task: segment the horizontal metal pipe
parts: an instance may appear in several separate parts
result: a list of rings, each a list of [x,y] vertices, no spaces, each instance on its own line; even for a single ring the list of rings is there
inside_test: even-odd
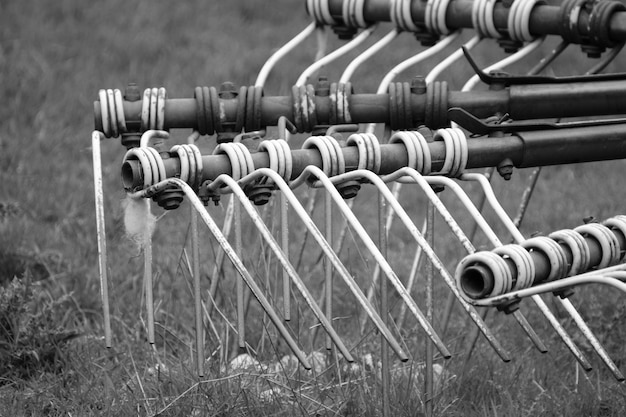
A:
[[[529,20],[530,33],[536,36],[549,35],[559,35],[561,23],[561,5],[538,4],[532,10]],[[451,29],[473,28],[472,17],[473,0],[451,0],[446,10],[446,26]],[[364,9],[365,20],[369,22],[383,22],[390,21],[390,8],[391,2],[387,0],[365,0]],[[611,39],[616,42],[626,40],[626,12],[618,11],[613,14],[609,24],[609,34]],[[503,2],[497,2],[494,7],[493,18],[496,28],[502,32],[507,31],[508,14],[508,8],[504,6]],[[413,20],[423,24],[425,19],[426,1],[412,1],[411,6],[411,13]],[[578,26],[580,33],[585,37],[589,35],[590,30],[588,24],[589,12],[583,7],[579,14]],[[340,18],[342,14],[342,8],[344,0],[330,0],[330,10],[333,15]]]
[[[490,268],[479,264],[475,264],[467,268],[461,273],[460,282],[461,288],[466,295],[472,298],[477,299],[486,297],[492,292],[495,279]],[[546,256],[538,251],[533,251],[529,253],[535,266],[535,275],[534,284],[540,284],[545,282],[550,273],[550,263]],[[589,247],[590,253],[590,267],[595,267],[600,263],[602,255],[602,250],[600,244],[595,238],[584,235],[583,236]],[[622,249],[626,248],[626,237],[618,230],[610,229],[616,237]],[[572,253],[569,246],[559,243],[563,249],[569,265],[572,261]],[[504,258],[513,276],[517,275],[517,270],[513,261],[508,258]]]
[[[508,114],[515,120],[621,114],[626,113],[626,101],[622,99],[626,94],[626,81],[602,81],[525,85],[519,85],[498,91],[465,92],[459,91],[448,91],[447,96],[436,102],[435,107],[447,104],[447,108],[460,107],[479,118],[484,118],[497,113]],[[353,123],[390,123],[389,94],[351,94],[348,103],[349,112]],[[187,128],[198,129],[197,118],[196,100],[192,98],[178,98],[165,100],[164,129]],[[280,117],[285,117],[294,122],[292,96],[264,96],[261,100],[261,127],[276,126]],[[427,94],[410,93],[410,110],[413,128],[425,124],[427,109]],[[123,101],[123,109],[128,131],[139,132],[142,105],[142,101]],[[234,125],[237,117],[238,100],[234,98],[219,99],[222,125]],[[329,125],[331,118],[331,100],[328,96],[314,95],[317,120],[319,125]],[[94,121],[96,130],[103,131],[100,101],[95,101],[94,106]],[[439,108],[437,112],[448,110]]]
[[[467,141],[468,149],[468,169],[496,166],[506,159],[510,159],[514,166],[520,168],[619,159],[626,158],[626,124],[537,131],[519,133],[498,138],[494,137],[471,138]],[[389,174],[408,165],[408,159],[405,145],[399,144],[381,144],[381,175]],[[232,175],[230,161],[226,155],[203,155],[202,181],[213,180],[222,174]],[[317,149],[292,149],[293,168],[291,180],[297,178],[307,165],[313,165],[322,168],[322,159]],[[143,175],[139,161],[129,160],[122,165],[122,177],[124,188],[135,188],[143,185]],[[428,144],[432,158],[432,168],[434,172],[441,170],[446,152],[444,142],[436,141]],[[166,152],[162,154],[167,177],[175,177],[180,175],[180,162],[178,157]],[[359,156],[357,147],[342,147],[347,171],[357,169]],[[266,152],[251,153],[256,168],[269,167],[269,158]]]

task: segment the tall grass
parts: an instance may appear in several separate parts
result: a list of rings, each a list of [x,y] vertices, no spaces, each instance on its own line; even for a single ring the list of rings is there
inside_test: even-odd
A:
[[[97,267],[89,134],[93,128],[92,105],[99,88],[123,88],[128,81],[142,86],[166,86],[170,97],[190,97],[195,85],[217,85],[226,80],[249,86],[271,52],[309,23],[301,0],[207,2],[198,0],[182,2],[137,0],[97,2],[20,0],[3,2],[0,17],[0,160],[0,204],[6,214],[0,221],[0,333],[4,335],[0,376],[0,415],[319,415],[378,415],[381,409],[378,362],[379,336],[369,327],[361,337],[358,307],[340,283],[335,292],[335,325],[354,350],[359,365],[351,367],[329,354],[318,371],[310,374],[289,361],[276,362],[289,352],[254,302],[250,303],[248,349],[260,362],[238,369],[228,365],[234,354],[234,331],[223,318],[233,321],[233,279],[227,277],[218,294],[220,310],[207,321],[206,379],[197,379],[192,358],[193,333],[190,285],[182,248],[188,239],[186,206],[161,218],[155,235],[157,340],[153,348],[147,344],[143,313],[140,251],[124,236],[119,164],[123,149],[112,139],[103,145],[114,339],[111,350],[104,347]],[[513,363],[503,365],[481,339],[472,357],[467,361],[467,328],[461,314],[456,310],[445,340],[456,356],[444,365],[434,402],[439,415],[591,415],[595,416],[622,415],[626,409],[626,393],[622,384],[615,383],[594,357],[595,371],[585,375],[536,313],[522,306],[551,348],[546,356],[533,351],[509,318],[494,316],[488,320],[514,357]],[[525,234],[575,227],[589,214],[601,219],[623,212],[622,161],[547,168],[522,227]],[[580,289],[574,300],[622,369],[626,359],[624,324],[626,306],[623,299],[607,291]],[[422,406],[424,336],[409,319],[399,333],[409,348],[411,362],[393,364],[391,396],[394,415],[420,415]],[[419,49],[414,39],[407,34],[354,75],[357,92],[374,91],[388,65]],[[315,42],[310,41],[273,72],[266,87],[267,94],[284,94],[314,56]],[[245,260],[271,295],[278,266],[261,245],[253,244]],[[306,351],[323,352],[321,331],[315,340],[307,329],[316,323],[297,297],[291,327]],[[390,243],[389,260],[401,276],[407,276],[414,247],[405,231],[396,225]],[[528,171],[520,170],[508,184],[496,178],[494,186],[509,213],[514,213]],[[373,264],[352,240],[342,255],[354,276],[369,276]],[[311,258],[314,248],[309,244],[300,270],[314,294],[321,294],[321,271]],[[578,72],[592,64],[574,49],[553,68],[559,74]],[[354,210],[375,237],[371,190],[364,189]],[[460,252],[441,231],[436,248],[451,267],[459,259]],[[467,65],[458,65],[444,77],[457,89],[471,73]],[[209,274],[217,247],[203,236],[204,274]],[[424,199],[408,191],[400,199],[406,207],[424,208]],[[479,61],[488,62],[500,53],[490,46],[478,50]],[[324,70],[335,81],[351,56]],[[431,59],[404,76],[427,73],[437,59]],[[437,285],[436,300],[444,300],[448,292]],[[292,234],[296,242],[302,230],[294,224]],[[423,290],[418,288],[414,296],[422,306]],[[624,68],[622,57],[609,70]],[[220,218],[221,208],[211,208],[211,214]],[[181,141],[187,132],[171,132]],[[518,68],[522,72],[538,54]],[[443,198],[455,210],[453,198]],[[564,314],[562,323],[572,329]]]

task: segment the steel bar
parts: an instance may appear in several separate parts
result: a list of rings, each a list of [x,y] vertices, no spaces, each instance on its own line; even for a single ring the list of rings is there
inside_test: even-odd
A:
[[[390,395],[391,375],[389,355],[389,350],[387,344],[381,343],[381,348],[382,397],[383,416],[391,416],[390,405]],[[386,202],[382,192],[378,192],[378,238],[380,251],[385,258],[388,258],[388,230],[386,226],[385,215]],[[380,309],[383,322],[388,326],[389,320],[388,284],[387,280],[382,279],[379,284],[380,288]],[[431,347],[431,344],[427,342]]]
[[[427,417],[432,417],[433,413],[433,396],[434,392],[433,385],[434,370],[433,372],[434,360],[433,344],[426,340],[425,347],[425,367],[426,371],[425,376],[425,409]],[[425,265],[426,291],[426,318],[434,327],[433,316],[433,286],[434,268],[431,260],[427,260]],[[435,251],[435,227],[434,204],[429,200],[427,204],[427,212],[426,216],[427,220],[426,239],[431,248]]]
[[[623,376],[608,355],[584,320],[582,318],[569,299],[565,297],[556,296],[556,300],[563,306],[574,321],[581,332],[589,342],[605,364],[619,381],[624,380]],[[460,178],[464,180],[477,181],[480,185],[487,197],[488,202],[509,231],[517,243],[521,243],[524,239],[523,236],[515,226],[495,197],[489,183],[485,178],[478,174],[463,174]],[[541,296],[531,296],[535,299]]]
[[[500,91],[448,91],[447,96],[441,98],[441,105],[447,104],[447,108],[461,107],[481,119],[499,112],[517,120],[622,114],[626,113],[626,103],[621,99],[626,93],[626,81],[620,80],[514,85]],[[353,123],[390,123],[389,94],[380,92],[376,94],[351,94],[349,101],[349,112]],[[165,100],[164,115],[164,129],[187,128],[198,129],[197,107],[195,98],[171,98]],[[265,96],[261,98],[260,120],[262,127],[277,125],[280,117],[284,116],[293,122],[293,97],[289,96]],[[414,128],[426,122],[427,93],[410,93],[410,109]],[[128,132],[138,132],[143,101],[126,101],[122,104]],[[318,94],[312,97],[315,106],[317,119],[320,125],[330,124],[332,104],[330,97]],[[239,100],[235,98],[219,98],[222,125],[232,124],[236,122]],[[101,101],[94,101],[94,118],[96,130],[103,131]]]
[[[416,241],[422,248],[424,252],[435,265],[436,268],[452,291],[458,294],[458,290],[455,285],[452,278],[437,256],[432,250],[418,229],[395,198],[391,192],[384,184],[382,179],[370,171],[363,170],[359,170],[350,173],[341,175],[333,178],[333,181],[344,181],[348,179],[365,178],[380,190],[382,190],[387,201]],[[509,360],[508,353],[504,351],[498,342],[480,319],[475,311],[462,297],[458,296],[459,301],[467,312],[481,329],[496,351],[505,362]],[[400,282],[399,286],[394,280],[394,285],[402,297],[412,300],[409,294],[403,295],[407,292]],[[404,169],[398,176],[408,175],[415,173],[416,182],[420,181],[417,171],[409,169]],[[319,172],[319,169],[310,166],[307,170]],[[411,308],[412,303],[407,302],[407,306]],[[382,263],[380,267],[384,270]],[[426,185],[429,190],[430,186]]]
[[[532,301],[536,304],[540,311],[546,318],[581,365],[587,371],[592,369],[590,363],[573,341],[540,296],[536,295],[531,297]],[[500,246],[501,242],[497,237],[490,226],[485,222],[481,215],[471,201],[457,183],[448,178],[442,177],[432,177],[428,180],[447,186],[454,191],[457,195],[465,204],[468,209],[474,212],[473,216],[476,221],[483,231],[495,246]],[[474,175],[479,181],[484,190],[489,186],[489,182],[485,177],[478,174],[463,174],[466,175]],[[491,195],[485,191],[487,202],[492,203],[490,200]],[[463,298],[466,298],[464,292],[461,291]],[[541,350],[540,345],[535,345]]]
[[[397,341],[393,336],[391,332],[382,322],[380,316],[376,313],[375,309],[367,299],[335,252],[334,252],[330,243],[326,241],[323,235],[311,219],[306,210],[301,204],[286,182],[275,172],[266,168],[257,169],[257,170],[242,179],[241,182],[250,181],[263,177],[269,177],[285,196],[295,213],[300,218],[311,235],[316,241],[324,253],[330,260],[338,274],[343,280],[381,333],[385,335],[385,338],[398,357],[403,361],[408,360],[408,356],[404,352]]]
[[[222,183],[230,187],[234,194],[246,211],[270,248],[277,257],[285,271],[286,271],[324,329],[346,359],[351,362],[353,358],[333,328],[331,323],[328,318],[324,315],[305,285],[298,275],[278,243],[274,238],[257,211],[256,211],[243,190],[231,177],[223,175],[216,179],[216,183]]]
[[[110,316],[108,290],[108,279],[106,230],[104,212],[104,201],[101,157],[100,142],[103,138],[102,133],[95,131],[92,134],[92,149],[94,180],[94,186],[97,236],[100,285],[100,289],[103,312],[103,320],[105,339],[105,346],[109,349],[112,345],[112,340]]]
[[[157,194],[168,187],[173,186],[180,188],[196,210],[203,221],[222,248],[236,269],[268,315],[275,326],[301,364],[307,369],[311,369],[310,363],[276,313],[260,289],[231,245],[222,233],[217,224],[205,209],[203,204],[190,186],[180,179],[174,178],[170,178],[137,192],[132,195],[137,198],[148,198]]]
[[[412,313],[417,319],[423,329],[429,337],[435,344],[440,353],[446,358],[450,358],[450,353],[430,324],[424,316],[385,258],[378,249],[354,214],[347,207],[345,202],[329,178],[318,168],[314,166],[310,166],[305,169],[305,173],[313,174],[318,180],[319,186],[323,187],[327,192],[331,194],[335,204],[341,208],[349,223],[361,239],[383,271]],[[391,194],[390,190],[380,181],[372,181],[383,194],[389,203],[394,204],[390,200]],[[367,175],[371,174],[379,180],[377,176],[370,171],[359,170],[357,174]],[[418,234],[417,229],[413,224],[413,227]]]
[[[467,142],[468,148],[468,158],[467,169],[496,166],[505,159],[510,159],[515,167],[521,168],[620,159],[626,158],[626,123],[596,127],[585,127],[524,132],[504,136],[500,138],[490,137],[473,138]],[[381,175],[389,174],[407,166],[408,158],[405,146],[400,143],[395,144],[381,144]],[[202,181],[211,180],[222,174],[231,174],[231,166],[228,157],[224,155],[203,155]],[[314,149],[292,149],[293,168],[292,179],[300,175],[307,166],[312,165],[322,167],[321,153]],[[122,177],[124,188],[133,189],[143,184],[143,175],[140,163],[134,160],[128,160],[122,164]],[[441,141],[428,143],[433,162],[433,171],[442,169],[445,157],[445,144]],[[177,156],[172,155],[163,159],[167,177],[175,177],[180,175],[180,162]],[[358,165],[359,156],[357,147],[341,147],[348,171]],[[255,167],[269,167],[269,155],[263,151],[251,154]]]

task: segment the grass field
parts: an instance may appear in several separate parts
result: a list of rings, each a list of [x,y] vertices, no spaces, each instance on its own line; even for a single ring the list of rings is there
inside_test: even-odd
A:
[[[188,239],[186,206],[160,218],[155,236],[155,303],[157,307],[157,343],[147,344],[141,282],[143,262],[140,251],[124,234],[122,201],[125,196],[118,174],[124,150],[114,139],[102,142],[109,246],[114,345],[108,350],[104,345],[98,275],[90,138],[93,127],[93,104],[99,88],[122,88],[128,83],[166,87],[169,97],[192,97],[194,87],[232,81],[238,85],[251,85],[267,56],[310,22],[301,0],[254,1],[248,0],[215,1],[111,0],[106,2],[6,0],[0,5],[0,159],[0,416],[161,415],[165,416],[244,415],[380,415],[380,380],[377,374],[379,337],[370,327],[361,335],[356,303],[339,284],[334,298],[337,328],[354,349],[359,365],[351,368],[341,361],[322,368],[313,375],[287,360],[281,366],[275,361],[289,353],[255,303],[250,303],[248,343],[261,362],[237,368],[227,365],[234,355],[234,331],[218,313],[207,319],[206,378],[197,378],[193,359],[193,306],[189,280],[182,265],[182,249]],[[467,360],[468,324],[457,307],[444,340],[455,356],[449,361],[437,358],[440,374],[434,400],[436,416],[620,416],[626,414],[626,388],[614,379],[580,336],[574,336],[591,359],[595,370],[585,374],[555,334],[528,304],[521,306],[550,348],[548,354],[537,353],[510,318],[492,314],[487,320],[514,359],[504,365],[482,339]],[[623,160],[545,168],[521,229],[524,234],[576,227],[587,215],[602,219],[624,213]],[[582,287],[572,299],[622,371],[626,371],[626,304],[624,297],[596,287]],[[424,336],[409,319],[399,331],[412,357],[405,365],[392,358],[391,406],[393,415],[419,415],[422,411]],[[420,49],[414,38],[406,34],[353,76],[356,92],[372,92],[389,67]],[[316,53],[312,39],[272,72],[264,94],[285,94]],[[390,235],[389,261],[401,277],[408,275],[415,246],[398,224]],[[261,283],[273,291],[276,265],[251,238],[245,259]],[[306,328],[316,324],[299,300],[291,326],[306,351],[324,352],[321,332],[315,341]],[[496,177],[494,187],[508,212],[514,214],[529,171],[519,170],[508,183]],[[342,258],[364,287],[371,273],[372,263],[350,239]],[[552,66],[556,75],[579,73],[594,64],[574,46]],[[374,193],[364,189],[354,210],[371,234],[376,237]],[[452,271],[462,254],[442,226],[436,248]],[[320,293],[323,272],[309,255],[304,257],[299,270],[317,297]],[[235,322],[233,277],[220,286],[221,311],[230,322]],[[457,90],[472,73],[461,62],[443,76]],[[423,217],[424,198],[408,189],[399,200],[407,207],[416,207],[415,222]],[[426,74],[441,57],[435,57],[399,77],[401,81]],[[216,248],[203,236],[204,273],[209,275]],[[502,53],[488,41],[475,53],[485,63]],[[447,291],[437,283],[435,297],[437,329]],[[549,304],[566,328],[576,335],[574,323],[554,304]],[[353,54],[324,71],[335,81]],[[523,73],[542,55],[537,53],[511,71]],[[626,63],[621,56],[606,71],[624,71]],[[444,194],[444,201],[463,219],[453,198]],[[182,142],[189,132],[172,132],[173,141]],[[423,306],[423,289],[416,289],[414,298]],[[291,232],[296,243],[301,229],[294,224]],[[212,208],[211,214],[221,219],[223,208]],[[202,145],[214,146],[213,138]]]

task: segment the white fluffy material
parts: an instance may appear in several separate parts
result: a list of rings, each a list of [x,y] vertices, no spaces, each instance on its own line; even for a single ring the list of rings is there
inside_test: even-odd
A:
[[[124,224],[127,236],[141,248],[143,248],[148,240],[152,237],[155,229],[157,218],[151,213],[150,202],[148,198],[132,198],[128,197],[123,201],[124,215]]]

